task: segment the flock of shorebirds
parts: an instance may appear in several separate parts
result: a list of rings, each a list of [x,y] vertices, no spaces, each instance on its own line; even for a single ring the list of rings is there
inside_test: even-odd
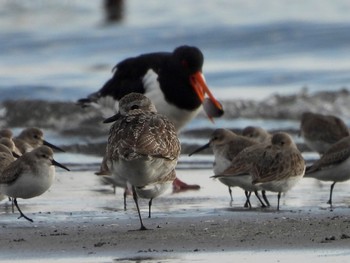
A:
[[[149,217],[151,217],[152,200],[163,193],[171,186],[187,189],[196,188],[177,179],[175,169],[181,150],[177,132],[203,108],[210,119],[221,116],[224,110],[207,87],[202,71],[204,58],[202,53],[197,47],[181,46],[170,52],[163,52],[146,54],[124,60],[116,65],[113,77],[98,91],[77,102],[82,106],[93,106],[101,109],[102,114],[107,115],[104,123],[111,123],[106,149],[99,173],[111,179],[114,185],[124,188],[124,203],[127,191],[131,191],[135,202],[142,230],[147,229],[143,223],[138,203],[138,198],[149,199]],[[269,191],[278,193],[278,211],[281,193],[285,193],[306,176],[332,182],[329,202],[332,206],[332,194],[335,183],[349,180],[350,152],[350,140],[348,128],[341,119],[335,116],[328,116],[309,112],[303,114],[301,119],[300,134],[309,148],[322,156],[308,168],[305,161],[290,135],[284,132],[271,134],[259,127],[248,126],[240,136],[227,129],[216,129],[211,136],[208,143],[193,151],[192,155],[210,146],[215,157],[213,169],[215,178],[228,186],[231,195],[231,187],[239,187],[244,190],[247,198],[245,206],[251,206],[249,198],[251,193],[255,193],[263,207],[271,206],[264,192]],[[27,128],[15,137],[9,129],[0,130],[0,199],[10,198],[22,217],[32,222],[21,210],[17,202],[17,198],[31,198],[43,194],[52,185],[55,174],[55,166],[70,170],[53,159],[53,149],[62,150],[44,140],[43,132],[37,128]],[[262,200],[257,191],[262,191]]]

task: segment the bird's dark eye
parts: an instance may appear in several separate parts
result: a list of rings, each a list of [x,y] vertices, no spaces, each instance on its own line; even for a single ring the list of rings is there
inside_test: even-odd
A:
[[[46,158],[48,157],[44,154],[42,154],[41,157]]]
[[[131,110],[139,109],[139,106],[137,105],[132,105],[131,108]]]

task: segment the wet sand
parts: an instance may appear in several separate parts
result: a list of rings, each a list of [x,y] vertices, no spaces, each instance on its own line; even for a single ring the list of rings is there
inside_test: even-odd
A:
[[[188,261],[213,261],[219,255],[222,259],[235,257],[244,263],[254,259],[268,257],[274,261],[291,258],[295,253],[306,256],[311,253],[311,259],[325,259],[339,262],[346,261],[350,253],[350,215],[349,211],[350,195],[348,191],[350,183],[338,183],[334,191],[334,209],[330,210],[326,203],[329,191],[329,184],[320,184],[313,179],[305,179],[281,199],[281,211],[276,211],[276,195],[272,193],[268,195],[272,208],[260,208],[254,196],[251,197],[253,209],[243,208],[244,199],[242,190],[234,188],[234,202],[230,205],[227,188],[220,183],[209,178],[211,170],[193,170],[183,169],[178,171],[179,177],[190,183],[199,183],[202,188],[198,191],[191,191],[179,193],[169,193],[154,200],[151,219],[147,218],[147,199],[140,202],[145,225],[152,230],[144,231],[132,231],[139,228],[139,222],[132,198],[128,196],[127,203],[128,209],[124,212],[121,188],[114,195],[110,186],[102,185],[92,171],[75,171],[68,173],[59,171],[55,183],[49,191],[42,196],[29,200],[19,200],[19,204],[25,214],[33,219],[34,223],[18,218],[18,212],[12,215],[10,203],[3,200],[0,204],[1,232],[0,239],[0,261],[25,260],[52,262],[60,261],[69,262],[118,262],[125,258],[127,262],[179,262],[184,259]]]

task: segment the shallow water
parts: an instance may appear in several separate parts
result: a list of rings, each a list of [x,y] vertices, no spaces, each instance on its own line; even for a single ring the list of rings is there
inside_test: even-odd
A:
[[[268,197],[272,206],[268,208],[261,208],[255,196],[251,197],[253,209],[243,208],[245,198],[241,189],[233,188],[234,201],[231,205],[227,187],[218,182],[209,178],[212,174],[211,169],[178,169],[178,177],[189,183],[198,183],[202,188],[198,191],[190,191],[178,193],[173,193],[169,190],[166,194],[154,200],[152,208],[152,218],[159,219],[164,223],[172,218],[200,217],[220,214],[225,215],[232,214],[237,220],[250,216],[257,216],[261,213],[267,213],[273,216],[287,216],[296,213],[307,216],[321,214],[333,215],[327,203],[330,183],[321,183],[313,179],[304,179],[285,195],[281,199],[281,212],[276,212],[277,195],[269,192]],[[110,185],[102,185],[97,176],[93,174],[94,170],[85,170],[87,171],[58,172],[55,182],[49,191],[39,197],[29,200],[19,200],[19,204],[23,212],[35,221],[31,226],[40,229],[42,224],[49,225],[54,229],[57,225],[81,222],[81,227],[88,227],[89,223],[100,221],[106,218],[115,218],[115,226],[125,229],[132,229],[138,226],[138,220],[133,199],[128,195],[127,202],[127,212],[123,208],[122,188],[117,190],[115,195]],[[223,262],[229,261],[232,257],[242,262],[251,262],[264,259],[274,262],[290,262],[296,258],[307,259],[313,262],[327,262],[331,260],[335,262],[345,262],[350,252],[346,250],[328,250],[310,249],[300,250],[268,249],[259,251],[241,251],[217,253],[200,252],[191,254],[171,253],[160,254],[144,253],[138,253],[137,256],[118,253],[118,256],[109,255],[105,257],[101,253],[97,256],[91,255],[85,258],[77,258],[73,255],[67,255],[67,258],[46,258],[44,262],[179,262],[183,260],[194,262],[209,262],[219,256]],[[346,213],[350,205],[350,197],[348,193],[350,182],[336,184],[333,197],[334,211],[341,214]],[[3,227],[17,229],[29,224],[23,219],[17,220],[18,213],[12,214],[10,202],[3,200],[0,204],[0,211],[1,223]],[[140,205],[146,226],[151,224],[151,219],[146,218],[148,207],[148,201],[140,199]],[[32,255],[35,259],[40,261],[36,256]],[[34,262],[33,258],[27,262]],[[6,255],[1,255],[4,260]]]

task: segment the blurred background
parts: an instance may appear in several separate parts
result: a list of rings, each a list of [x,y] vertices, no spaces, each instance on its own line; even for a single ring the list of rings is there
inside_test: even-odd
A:
[[[287,129],[298,130],[300,113],[307,110],[338,115],[349,124],[350,114],[348,107],[350,99],[347,88],[350,81],[350,1],[346,0],[250,0],[185,1],[129,0],[106,1],[60,0],[42,1],[0,0],[0,125],[14,127],[37,126],[70,136],[84,133],[96,136],[96,130],[91,127],[82,129],[86,123],[95,126],[96,122],[81,120],[82,116],[90,116],[91,112],[83,111],[74,104],[76,100],[98,90],[112,75],[111,71],[115,64],[124,58],[154,51],[172,51],[175,47],[185,44],[198,46],[205,55],[204,71],[208,85],[216,97],[223,102],[226,110],[224,117],[213,124],[200,116],[189,125],[187,129],[224,127],[229,128],[242,128],[248,125],[259,125],[268,130]],[[70,143],[70,137],[65,137],[61,143]],[[106,140],[105,131],[100,141]]]
[[[346,0],[267,0],[263,1],[223,0],[202,2],[181,0],[173,1],[106,0],[92,1],[73,0],[69,1],[55,0],[47,1],[0,0],[0,99],[39,98],[51,100],[74,101],[100,88],[111,76],[111,69],[119,61],[127,57],[154,51],[171,51],[177,46],[184,44],[199,46],[205,56],[204,72],[209,85],[218,98],[261,98],[273,92],[285,93],[297,92],[306,85],[310,91],[338,89],[348,85],[350,78],[350,2]]]

